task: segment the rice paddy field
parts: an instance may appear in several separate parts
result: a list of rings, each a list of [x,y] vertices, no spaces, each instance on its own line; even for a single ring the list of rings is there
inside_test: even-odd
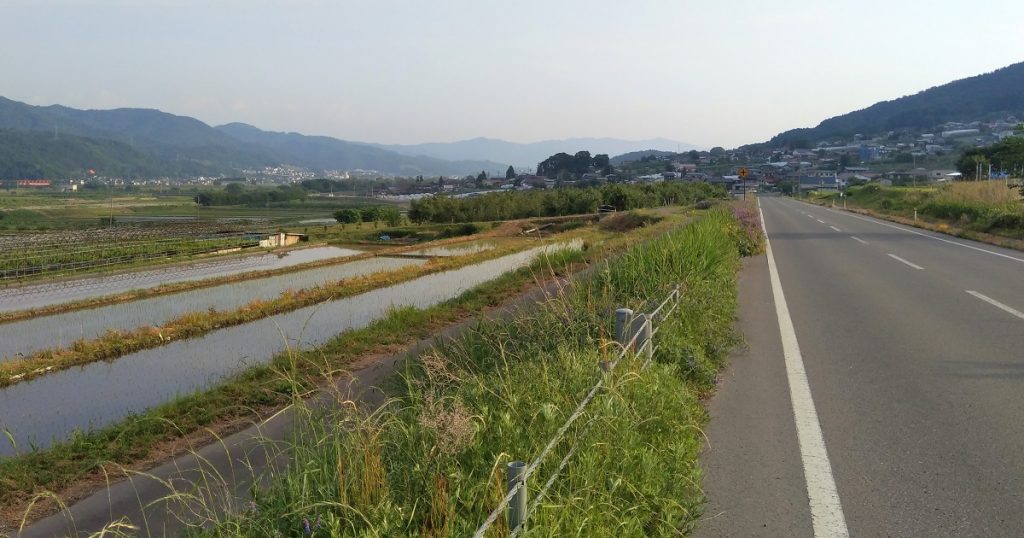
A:
[[[181,451],[176,439],[291,404],[303,418],[287,443],[288,471],[262,480],[270,487],[251,500],[259,512],[242,514],[220,506],[203,506],[192,523],[199,534],[223,536],[299,535],[303,519],[315,522],[323,535],[466,535],[494,507],[505,462],[534,454],[596,375],[595,366],[613,350],[609,314],[617,306],[641,307],[679,284],[685,291],[678,316],[658,329],[660,344],[651,369],[628,365],[612,374],[584,428],[571,430],[572,443],[555,449],[555,462],[576,445],[581,455],[565,482],[556,482],[546,502],[562,508],[537,512],[538,534],[559,536],[579,528],[620,528],[664,536],[688,528],[701,505],[696,466],[697,429],[703,418],[698,398],[713,387],[714,374],[735,339],[731,329],[738,257],[758,244],[741,215],[718,209],[696,215],[664,208],[640,217],[624,215],[614,225],[585,223],[552,233],[543,240],[517,236],[522,227],[474,226],[413,228],[415,247],[375,246],[362,253],[345,247],[378,241],[376,229],[322,225],[322,235],[340,243],[288,252],[263,275],[237,257],[21,286],[0,292],[0,308],[51,307],[55,310],[0,322],[0,371],[29,357],[56,357],[65,351],[95,358],[64,366],[17,370],[0,385],[0,485],[1,517],[37,518],[55,507],[54,499],[83,478],[149,459],[153,451]],[[305,398],[361,354],[379,352],[429,334],[530,284],[590,265],[592,270],[536,309],[505,322],[485,322],[413,363],[389,385],[390,402],[381,408],[306,406]],[[169,282],[181,282],[181,290],[61,311],[78,300],[130,293]],[[184,338],[161,333],[163,325],[188,324]],[[117,350],[119,340],[144,336],[146,343]],[[624,507],[604,514],[593,511],[599,505]],[[226,280],[208,285],[197,282],[212,277]],[[630,514],[655,510],[640,521]],[[549,461],[538,468],[545,474],[552,472]]]

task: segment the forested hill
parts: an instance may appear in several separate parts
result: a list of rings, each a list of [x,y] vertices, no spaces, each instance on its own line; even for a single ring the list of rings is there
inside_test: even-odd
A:
[[[904,129],[929,129],[947,122],[979,121],[1012,115],[1024,118],[1024,61],[986,74],[959,80],[896,99],[877,103],[867,108],[825,120],[816,127],[790,130],[775,136],[768,144],[774,147],[797,144],[801,142],[814,142],[860,134],[869,135]]]
[[[82,177],[86,170],[95,169],[102,175],[125,177],[181,176],[235,174],[242,170],[277,165],[293,165],[313,169],[369,169],[396,175],[478,174],[482,169],[493,174],[505,172],[506,164],[475,161],[449,161],[435,158],[410,156],[356,142],[290,133],[272,133],[238,123],[214,128],[196,119],[151,109],[80,110],[59,105],[35,106],[0,97],[0,179]]]

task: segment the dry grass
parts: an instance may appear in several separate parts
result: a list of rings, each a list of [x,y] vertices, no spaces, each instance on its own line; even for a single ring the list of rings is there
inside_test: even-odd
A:
[[[1005,182],[1000,180],[972,182],[951,182],[939,190],[939,198],[963,202],[977,202],[995,205],[1009,205],[1020,201],[1021,197],[1017,190],[1008,188]]]

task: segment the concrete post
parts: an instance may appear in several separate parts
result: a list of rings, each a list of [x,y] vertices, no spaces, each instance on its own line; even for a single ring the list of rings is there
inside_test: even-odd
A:
[[[508,463],[507,469],[507,491],[511,492],[512,489],[521,483],[522,485],[514,495],[507,508],[509,531],[515,531],[521,527],[525,522],[527,511],[527,505],[528,497],[524,474],[526,470],[526,463],[522,461],[516,461]]]
[[[622,346],[626,345],[632,337],[633,333],[629,330],[633,322],[634,314],[632,310],[627,308],[618,308],[615,312],[614,338]]]

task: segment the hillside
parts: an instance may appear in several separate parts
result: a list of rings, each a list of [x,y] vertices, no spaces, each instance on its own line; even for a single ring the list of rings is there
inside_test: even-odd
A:
[[[615,166],[621,165],[627,162],[637,161],[646,157],[669,157],[677,154],[675,153],[677,152],[648,149],[647,150],[635,151],[613,156],[610,160],[610,163]]]
[[[0,179],[71,177],[84,178],[89,167],[107,171],[111,174],[131,177],[136,174],[158,175],[162,168],[151,156],[135,150],[126,144],[110,140],[88,138],[70,135],[62,135],[57,139],[48,133],[5,130],[0,130]]]
[[[231,124],[215,128],[193,118],[150,109],[79,110],[58,105],[34,106],[0,97],[0,128],[3,144],[0,148],[0,171],[8,177],[79,177],[86,169],[95,168],[103,175],[127,177],[179,176],[233,174],[241,170],[284,164],[314,169],[370,169],[397,175],[475,174],[482,170],[503,174],[507,164],[473,160],[453,162],[435,158],[407,156],[365,144],[293,133],[271,133],[243,124]]]
[[[462,159],[485,160],[508,163],[521,168],[527,167],[532,168],[548,157],[560,152],[572,154],[582,150],[588,151],[592,154],[618,155],[631,152],[653,149],[668,151],[686,151],[697,148],[693,145],[662,138],[635,141],[610,138],[574,138],[559,140],[548,140],[531,143],[517,143],[487,138],[477,138],[447,143],[433,143],[410,145],[374,145],[378,147],[407,155],[420,155],[443,159],[454,160]]]
[[[777,135],[767,143],[772,146],[783,146],[802,141],[814,142],[857,134],[868,135],[903,129],[929,129],[947,122],[961,122],[983,120],[1011,115],[1024,116],[1024,63],[1019,63],[989,73],[959,80],[896,99],[877,103],[867,108],[825,120],[813,128],[794,129]]]

